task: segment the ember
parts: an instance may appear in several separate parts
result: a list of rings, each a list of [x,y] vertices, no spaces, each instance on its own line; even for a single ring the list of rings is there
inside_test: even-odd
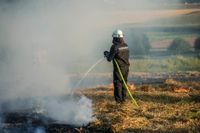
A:
[[[129,89],[133,91],[136,90],[136,86],[133,84],[128,84]],[[113,83],[111,83],[106,87],[109,89],[113,89],[114,87]]]
[[[184,87],[174,88],[174,92],[181,93],[186,93],[191,91],[191,87],[190,87],[182,86]]]

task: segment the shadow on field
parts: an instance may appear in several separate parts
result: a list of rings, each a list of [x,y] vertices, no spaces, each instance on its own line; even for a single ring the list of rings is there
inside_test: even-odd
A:
[[[194,99],[189,97],[181,97],[180,95],[180,97],[165,95],[167,94],[159,94],[161,95],[157,94],[153,95],[155,94],[145,94],[139,93],[141,94],[135,94],[136,99],[138,100],[150,102],[162,103],[167,104],[172,104],[184,101],[184,102],[189,103],[193,101],[194,101]]]
[[[199,95],[197,94],[191,94],[190,96],[192,100],[192,101],[199,102],[200,102],[200,93]]]

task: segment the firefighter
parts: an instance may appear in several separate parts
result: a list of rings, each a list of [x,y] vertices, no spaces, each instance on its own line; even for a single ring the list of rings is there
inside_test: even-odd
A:
[[[112,35],[113,39],[112,43],[114,44],[111,47],[109,53],[108,51],[104,51],[104,56],[108,59],[106,60],[110,62],[114,59],[116,60],[119,65],[120,68],[125,81],[127,84],[127,80],[129,71],[130,62],[129,64],[129,50],[127,45],[124,41],[124,36],[122,31],[120,30],[115,30]],[[121,103],[125,102],[126,98],[126,95],[127,91],[124,84],[123,83],[122,78],[121,80],[120,75],[116,65],[114,61],[113,62],[113,68],[114,68],[113,72],[113,76],[114,92],[114,96],[115,100],[117,103]]]

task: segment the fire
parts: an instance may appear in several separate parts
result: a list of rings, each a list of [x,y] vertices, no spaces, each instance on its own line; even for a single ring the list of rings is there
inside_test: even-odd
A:
[[[132,91],[136,90],[136,86],[133,84],[127,84],[129,89]],[[109,89],[113,89],[114,88],[114,84],[112,83],[111,82],[108,86]]]
[[[183,86],[184,87],[174,88],[174,92],[181,93],[186,93],[191,91],[191,87],[187,87]]]
[[[128,84],[128,86],[130,90],[135,91],[136,90],[136,86],[133,84]]]

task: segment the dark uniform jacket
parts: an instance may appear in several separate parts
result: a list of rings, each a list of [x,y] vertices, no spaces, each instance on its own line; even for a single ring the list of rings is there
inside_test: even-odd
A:
[[[114,42],[115,43],[111,46],[110,50],[109,55],[107,58],[108,62],[109,61],[113,60],[114,57],[118,63],[120,68],[123,69],[125,67],[129,67],[130,63],[129,62],[129,51],[128,47],[126,43],[122,43]],[[117,70],[115,63],[113,61],[114,70]]]

